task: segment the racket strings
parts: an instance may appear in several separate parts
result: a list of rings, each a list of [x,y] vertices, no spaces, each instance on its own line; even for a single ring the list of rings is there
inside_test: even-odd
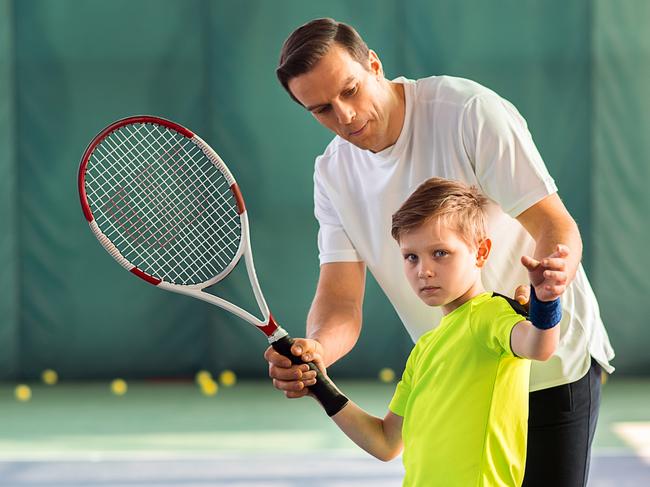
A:
[[[238,252],[241,239],[241,225],[236,203],[227,179],[192,141],[169,129],[152,124],[135,124],[125,126],[111,133],[98,145],[90,159],[86,175],[86,192],[98,225],[126,259],[144,271],[170,282],[181,284],[194,284],[204,282],[219,274],[230,265]]]
[[[136,175],[136,179],[141,182],[140,187],[143,187],[142,183],[142,179],[140,176],[139,179]],[[204,255],[198,255],[198,257],[197,258],[205,260],[203,259],[205,259]],[[188,265],[188,263],[186,259],[183,261],[185,265]],[[156,241],[160,244],[161,242],[160,238]],[[150,194],[148,199],[151,200],[151,196]],[[160,205],[160,201],[156,202]],[[166,153],[169,153],[169,150],[167,150]],[[146,199],[143,200],[146,202]],[[178,150],[175,151],[178,152]],[[148,185],[151,186],[151,184]]]

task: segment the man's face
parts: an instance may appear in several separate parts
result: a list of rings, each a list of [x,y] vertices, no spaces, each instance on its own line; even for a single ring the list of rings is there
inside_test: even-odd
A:
[[[400,248],[404,261],[405,274],[413,290],[424,303],[430,306],[441,306],[446,314],[461,306],[480,285],[480,268],[489,252],[489,248],[481,250],[481,245],[469,246],[457,232],[445,225],[438,219],[433,219],[412,230],[405,233],[400,237]]]
[[[383,76],[381,64],[375,53],[371,51],[367,66],[362,65],[351,57],[345,49],[335,44],[311,71],[290,80],[288,86],[292,93],[312,114],[321,124],[344,139],[363,149],[379,152],[395,142],[389,135],[389,117],[387,85]]]

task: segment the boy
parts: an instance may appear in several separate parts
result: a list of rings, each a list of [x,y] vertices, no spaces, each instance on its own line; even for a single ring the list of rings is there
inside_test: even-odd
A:
[[[332,418],[357,445],[385,462],[398,455],[404,446],[405,486],[479,487],[520,486],[523,479],[526,449],[528,397],[529,359],[545,361],[553,354],[559,342],[560,300],[545,302],[550,289],[544,289],[541,276],[534,272],[540,263],[525,255],[521,260],[531,279],[530,322],[522,314],[526,312],[510,299],[484,291],[481,281],[481,269],[491,251],[491,242],[487,236],[485,208],[488,201],[477,189],[455,181],[433,178],[423,182],[392,217],[392,233],[403,255],[405,275],[417,295],[429,306],[441,306],[444,316],[440,325],[422,336],[413,349],[384,419],[373,417],[351,402]]]

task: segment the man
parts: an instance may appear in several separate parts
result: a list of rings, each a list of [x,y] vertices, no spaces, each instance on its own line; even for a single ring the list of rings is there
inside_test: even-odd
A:
[[[488,209],[490,234],[494,236],[493,254],[483,273],[485,287],[505,294],[529,279],[518,262],[522,255],[533,255],[541,264],[538,270],[550,294],[562,295],[561,344],[549,362],[533,364],[530,381],[530,409],[525,486],[586,486],[590,450],[599,409],[601,368],[612,373],[609,361],[614,355],[599,315],[598,305],[580,263],[582,246],[579,230],[557,194],[557,188],[538,153],[523,118],[512,105],[488,89],[468,80],[441,76],[414,81],[403,78],[386,80],[380,60],[351,27],[330,19],[318,19],[297,28],[284,43],[277,72],[278,78],[293,99],[310,111],[317,121],[337,135],[316,162],[314,181],[315,214],[319,222],[320,274],[316,294],[307,319],[307,339],[298,340],[292,351],[306,361],[313,361],[325,368],[351,350],[360,334],[366,266],[372,273],[395,308],[414,341],[441,318],[415,298],[402,274],[399,251],[390,236],[390,216],[418,185],[433,175],[477,185],[495,203]],[[274,385],[289,397],[302,397],[312,374],[269,349],[265,353]],[[528,300],[523,286],[515,292],[518,300]]]

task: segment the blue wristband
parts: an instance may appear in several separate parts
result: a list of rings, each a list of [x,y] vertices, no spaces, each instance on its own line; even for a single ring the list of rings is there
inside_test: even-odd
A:
[[[529,319],[534,326],[540,329],[549,329],[554,327],[561,321],[562,315],[562,310],[560,300],[559,298],[546,302],[538,300],[533,286],[531,284],[531,296],[529,310]]]

